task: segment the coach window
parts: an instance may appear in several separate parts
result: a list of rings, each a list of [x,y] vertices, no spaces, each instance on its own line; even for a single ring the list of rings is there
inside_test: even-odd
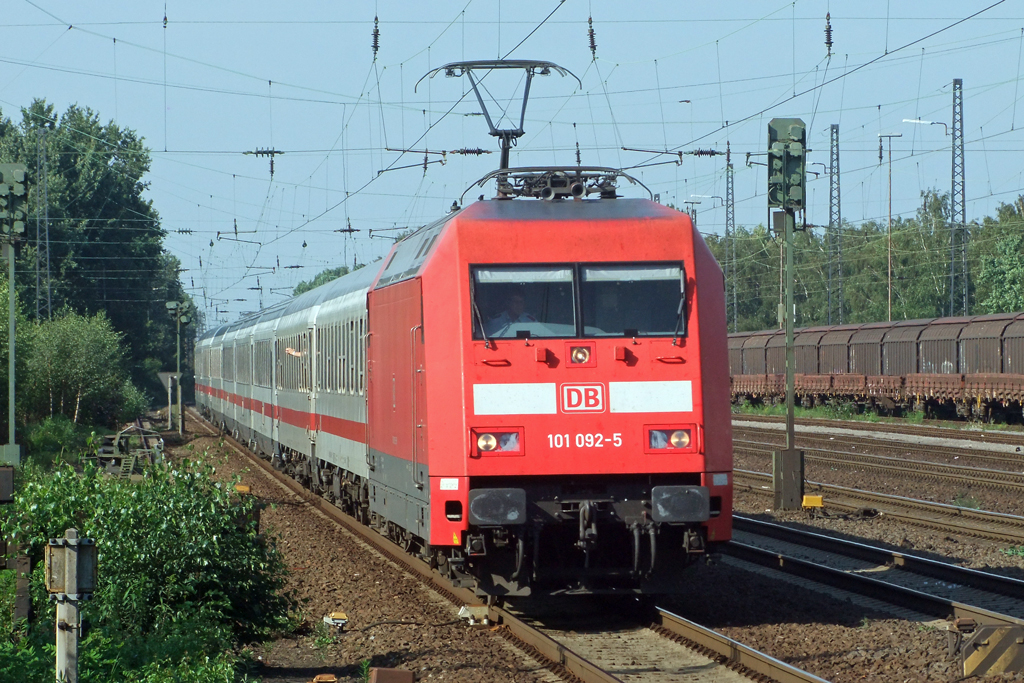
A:
[[[580,281],[583,332],[586,337],[619,336],[671,336],[685,333],[685,272],[679,263],[628,264],[610,264],[585,265],[580,267]]]
[[[357,356],[357,349],[356,326],[354,320],[349,320],[349,345],[350,353],[348,365],[349,375],[349,381],[350,393],[354,394],[358,393],[356,374]]]
[[[472,296],[473,335],[474,339],[491,338],[565,338],[575,336],[573,273],[571,266],[518,266],[482,266],[472,268],[473,287]]]

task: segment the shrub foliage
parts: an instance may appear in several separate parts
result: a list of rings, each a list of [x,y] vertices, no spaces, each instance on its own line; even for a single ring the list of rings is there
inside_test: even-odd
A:
[[[255,503],[248,495],[239,499],[230,483],[216,482],[211,464],[200,460],[152,467],[140,483],[107,478],[89,464],[81,474],[65,463],[49,474],[29,465],[16,491],[14,504],[0,511],[0,532],[13,536],[38,561],[49,538],[62,536],[66,528],[77,527],[80,535],[95,538],[99,553],[98,585],[93,601],[82,605],[83,618],[92,625],[82,643],[82,681],[232,680],[234,657],[225,652],[287,628],[294,601],[284,590],[286,571],[282,557],[271,540],[259,533],[252,514]],[[0,623],[0,677],[20,670],[20,680],[52,680],[54,609],[46,600],[41,563],[32,576],[34,609],[39,617],[31,626]],[[196,674],[182,677],[172,673],[182,666]],[[0,602],[11,590],[0,580]]]

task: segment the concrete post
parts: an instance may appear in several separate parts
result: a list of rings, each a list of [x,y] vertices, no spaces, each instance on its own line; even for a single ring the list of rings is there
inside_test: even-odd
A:
[[[79,550],[77,529],[72,528],[65,532],[66,544],[64,550],[64,582],[65,593],[57,598],[56,651],[56,680],[66,683],[78,683],[78,643],[80,628],[78,601],[79,596],[78,583],[78,554]]]

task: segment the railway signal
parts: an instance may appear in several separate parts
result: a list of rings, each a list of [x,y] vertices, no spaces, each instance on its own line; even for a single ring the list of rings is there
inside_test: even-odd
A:
[[[768,157],[768,206],[790,210],[800,210],[804,208],[806,192],[806,130],[802,120],[791,118],[776,118],[769,122]]]
[[[799,510],[802,504],[804,477],[803,452],[795,449],[794,418],[795,384],[794,331],[795,306],[793,293],[795,212],[804,208],[806,181],[806,129],[802,120],[791,118],[775,118],[768,123],[768,206],[783,209],[773,215],[776,231],[785,235],[785,267],[786,301],[780,312],[780,322],[784,322],[786,334],[786,448],[781,451],[773,451],[773,479],[776,509]]]
[[[20,462],[21,448],[15,442],[15,287],[13,286],[15,269],[15,243],[25,230],[25,220],[27,209],[26,166],[22,164],[0,164],[0,239],[3,243],[3,255],[8,259],[9,323],[9,343],[8,430],[9,434],[8,443],[2,447],[0,458],[4,463],[17,466]]]

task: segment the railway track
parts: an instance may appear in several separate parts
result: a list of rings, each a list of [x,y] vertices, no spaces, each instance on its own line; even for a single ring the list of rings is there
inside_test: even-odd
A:
[[[958,659],[964,677],[993,673],[1020,672],[1024,661],[1024,581],[828,536],[737,516],[734,520],[734,538],[724,549],[729,560],[753,564],[775,572],[781,572],[814,590],[816,584],[843,591],[875,604],[881,602],[899,608],[886,610],[903,619],[916,622],[926,628],[946,630],[950,657]]]
[[[806,460],[835,468],[861,468],[868,467],[891,475],[946,482],[952,482],[969,486],[980,486],[1024,493],[1024,473],[974,467],[963,465],[952,465],[851,451],[847,450],[810,448],[798,441],[798,447],[804,451]],[[781,448],[781,444],[740,440],[733,440],[734,453],[758,457],[770,457],[773,449]],[[837,444],[846,447],[845,441]]]
[[[1024,545],[1024,517],[983,511],[903,497],[808,481],[805,485],[805,493],[824,496],[829,510],[853,512],[868,510],[883,514],[892,519],[923,528],[1017,545]],[[771,474],[737,469],[734,473],[734,488],[751,491],[769,497],[773,495]]]
[[[621,639],[621,631],[611,634],[603,648],[596,632],[589,632],[586,639],[573,639],[571,646],[564,641],[570,636],[555,629],[540,629],[527,622],[522,616],[498,604],[482,605],[478,596],[468,589],[455,588],[437,572],[393,543],[275,469],[232,438],[219,432],[191,408],[188,415],[210,435],[218,437],[285,489],[372,547],[377,552],[406,571],[430,584],[436,592],[456,606],[472,609],[490,624],[498,625],[500,634],[525,652],[546,663],[548,668],[565,679],[593,683],[621,683],[627,681],[658,681],[678,680],[678,675],[689,669],[707,674],[705,680],[723,683],[730,681],[775,681],[779,683],[826,683],[822,679],[664,610],[656,609],[648,624],[637,623],[629,627],[637,636],[637,641],[658,649],[644,652],[646,662],[638,666],[621,659],[622,651],[611,648],[612,641]],[[638,654],[635,648],[630,651],[632,663]]]
[[[938,462],[976,465],[988,468],[999,468],[1018,471],[1024,468],[1024,453],[1000,452],[990,450],[966,449],[958,445],[949,445],[895,442],[882,436],[874,437],[856,437],[848,433],[832,436],[826,433],[799,432],[796,436],[797,446],[804,449],[833,450],[840,448],[845,451],[855,450],[859,452],[904,458],[908,456],[932,462]],[[785,436],[781,429],[768,429],[746,426],[733,426],[734,441],[758,443],[776,448],[784,444]]]
[[[1015,623],[1024,618],[1024,580],[960,566],[894,550],[742,516],[734,516],[734,539],[740,543],[847,573],[871,578],[900,588],[937,597],[942,608],[932,613],[940,617],[971,617],[982,623]],[[991,614],[1001,615],[994,622]],[[981,612],[972,612],[972,608],[981,608]]]
[[[1024,429],[1008,429],[1004,431],[973,429],[966,427],[941,426],[959,424],[952,422],[939,422],[935,425],[888,422],[875,423],[855,420],[837,420],[822,418],[798,418],[795,425],[831,428],[839,428],[860,431],[866,434],[889,434],[896,433],[905,435],[954,439],[964,439],[986,444],[1008,445],[1021,448],[1020,452],[1024,453]],[[781,416],[770,416],[742,413],[733,413],[733,421],[756,422],[767,424],[785,424],[785,418]]]

